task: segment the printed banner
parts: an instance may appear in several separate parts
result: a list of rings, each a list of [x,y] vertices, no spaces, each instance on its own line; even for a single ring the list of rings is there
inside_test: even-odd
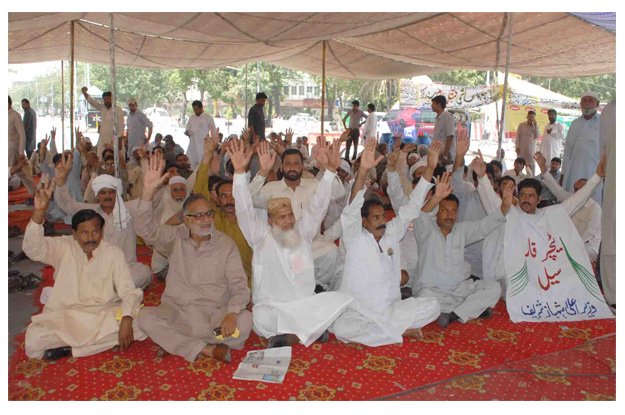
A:
[[[507,283],[506,304],[512,322],[555,322],[613,318],[613,315],[606,303],[596,281],[585,247],[566,210],[560,205],[556,205],[538,210],[536,215],[527,215],[518,208],[512,208],[507,217],[504,244],[504,257]]]
[[[447,108],[474,108],[494,102],[501,98],[503,90],[503,86],[491,85],[481,85],[473,87],[444,85],[440,84],[430,84],[420,85],[410,80],[402,80],[400,88],[400,106],[412,106],[429,105],[432,98],[438,95],[444,95],[447,100]]]

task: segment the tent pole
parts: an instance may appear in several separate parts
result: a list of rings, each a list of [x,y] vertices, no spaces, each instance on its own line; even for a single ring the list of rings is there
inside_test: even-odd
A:
[[[326,77],[325,69],[326,61],[326,39],[322,43],[322,74],[321,97],[321,135],[325,134],[324,133],[324,121],[325,99]]]
[[[245,67],[245,88],[244,92],[245,102],[244,106],[245,110],[244,112],[245,122],[244,128],[247,129],[248,108],[248,91],[247,93],[248,87],[248,65],[246,62]]]
[[[75,78],[75,68],[74,70],[75,62],[75,21],[71,21],[70,26],[71,40],[70,63],[70,147],[73,151],[74,145],[74,100]]]
[[[64,78],[64,62],[62,59],[61,64],[61,127],[62,151],[65,152],[65,119],[64,115],[65,111],[65,101]]]
[[[504,80],[504,89],[503,93],[502,104],[501,121],[499,126],[500,130],[498,140],[498,153],[502,147],[503,135],[505,131],[505,119],[507,100],[508,80],[511,50],[512,26],[512,21],[513,13],[508,13],[508,31],[507,50],[505,71]]]
[[[116,177],[121,177],[119,158],[119,135],[117,131],[117,126],[116,83],[115,51],[114,34],[114,20],[113,13],[110,13],[109,53],[110,55],[110,76],[112,99],[113,133],[113,143],[114,157]]]

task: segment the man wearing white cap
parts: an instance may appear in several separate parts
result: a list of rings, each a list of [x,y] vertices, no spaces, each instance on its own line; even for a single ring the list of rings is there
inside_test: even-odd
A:
[[[55,196],[58,206],[66,213],[72,215],[82,209],[92,209],[104,217],[105,221],[103,236],[105,240],[121,248],[127,261],[134,281],[137,288],[144,288],[150,283],[152,274],[149,268],[144,264],[137,262],[136,251],[136,235],[133,223],[133,219],[130,215],[122,198],[123,190],[121,180],[108,174],[102,174],[92,180],[92,187],[99,204],[78,203],[69,196],[66,184],[67,178],[72,168],[72,155],[57,166],[55,178],[57,189]]]
[[[591,179],[600,160],[600,115],[596,113],[599,102],[598,95],[593,92],[585,92],[581,99],[580,104],[583,114],[572,122],[567,134],[564,147],[564,156],[562,162],[562,187],[570,193],[574,193],[574,184],[580,179]],[[602,191],[603,187],[601,182],[595,189],[592,198],[601,205]]]
[[[162,225],[183,226],[181,216],[183,204],[187,197],[187,180],[177,174],[169,179],[167,189],[157,203],[154,209],[153,217]],[[152,271],[160,280],[165,281],[168,270],[169,262],[167,258],[154,247],[151,263],[151,267]]]
[[[127,117],[127,128],[128,146],[131,150],[136,147],[144,147],[148,144],[152,134],[153,124],[143,112],[138,110],[138,107],[136,99],[131,97],[128,100],[129,113]],[[147,137],[146,134],[146,128],[147,130]]]
[[[259,335],[269,339],[268,348],[292,345],[299,341],[307,347],[319,338],[322,342],[327,339],[327,329],[351,301],[351,297],[337,292],[327,292],[315,294],[315,280],[312,250],[312,240],[316,236],[330,201],[331,188],[340,159],[339,148],[341,143],[336,140],[330,148],[320,137],[314,155],[321,168],[326,170],[309,203],[301,207],[301,217],[296,220],[292,200],[287,197],[272,198],[267,202],[268,220],[263,220],[256,213],[248,187],[246,173],[252,154],[245,151],[244,142],[234,141],[228,150],[235,170],[233,185],[233,192],[237,207],[236,212],[239,225],[254,253],[252,265],[253,273],[253,313],[254,331]],[[274,164],[276,155],[270,151],[268,141],[262,141],[257,150],[262,171]]]

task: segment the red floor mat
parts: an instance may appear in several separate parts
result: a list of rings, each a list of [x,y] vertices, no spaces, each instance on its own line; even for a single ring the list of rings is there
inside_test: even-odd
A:
[[[26,203],[28,198],[33,197],[27,191],[23,185],[14,190],[8,192],[8,201],[9,205],[22,204]],[[38,176],[34,176],[33,178],[34,186],[38,185],[41,178]]]
[[[207,358],[190,364],[177,356],[156,359],[157,346],[150,340],[134,343],[126,353],[107,352],[86,358],[69,358],[54,362],[39,361],[26,358],[23,349],[23,334],[19,337],[17,350],[9,362],[9,400],[313,400],[366,400],[393,396],[438,382],[506,365],[521,371],[523,362],[529,358],[537,359],[532,371],[554,371],[554,363],[542,364],[539,357],[580,346],[591,339],[615,332],[615,319],[573,323],[510,323],[504,303],[499,303],[492,318],[485,320],[477,320],[465,325],[455,323],[443,331],[433,324],[424,328],[425,339],[421,340],[405,340],[403,344],[374,348],[339,343],[332,335],[328,344],[314,344],[308,348],[298,345],[293,348],[293,356],[289,372],[283,384],[279,385],[233,380],[232,374],[248,350],[264,348],[264,342],[254,335],[247,341],[245,350],[232,352],[233,363],[228,365]],[[461,384],[478,399],[499,398],[498,392],[504,394],[511,386],[505,386],[494,371],[487,375],[503,387],[484,396],[474,384],[482,378],[470,378]],[[517,399],[540,399],[543,393],[541,383],[528,375],[515,374],[516,386],[525,381],[529,393]],[[144,302],[146,306],[158,305],[164,285],[156,280],[146,291]],[[588,397],[613,396],[615,378],[606,380],[612,385],[587,389]],[[414,394],[406,399],[436,399],[430,395]],[[47,285],[51,280],[51,267],[44,271]],[[612,348],[609,358],[614,360],[615,353]],[[586,359],[595,359],[582,350]],[[150,259],[141,252],[140,260]],[[585,399],[580,395],[569,399]],[[579,371],[591,370],[589,365]],[[452,395],[441,399],[455,399]],[[570,371],[578,371],[573,365]]]

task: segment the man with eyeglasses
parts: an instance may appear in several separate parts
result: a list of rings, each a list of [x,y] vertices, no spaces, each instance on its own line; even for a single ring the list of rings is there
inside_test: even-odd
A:
[[[252,327],[252,315],[245,309],[250,300],[250,293],[238,250],[234,242],[225,234],[214,228],[215,212],[204,195],[193,194],[183,203],[184,227],[174,227],[160,224],[153,216],[152,203],[155,194],[167,176],[166,172],[163,176],[164,161],[160,155],[152,155],[144,179],[144,190],[136,211],[137,232],[145,241],[167,257],[170,265],[167,277],[167,284],[159,306],[142,308],[138,319],[139,327],[161,347],[158,354],[161,358],[167,353],[178,355],[191,362],[201,357],[213,358],[227,363],[231,361],[230,348],[241,349],[248,338]]]
[[[105,223],[103,230],[103,236],[105,240],[121,248],[124,254],[137,288],[144,288],[150,283],[152,276],[150,268],[137,261],[136,250],[136,235],[132,216],[128,212],[127,207],[123,199],[123,187],[120,179],[108,174],[103,174],[93,179],[90,184],[97,199],[97,204],[87,203],[79,203],[69,195],[66,183],[69,174],[72,169],[73,156],[70,152],[56,167],[55,181],[57,188],[55,196],[58,207],[66,213],[72,215],[83,209],[92,209],[104,217]],[[110,159],[104,162],[109,163]]]

